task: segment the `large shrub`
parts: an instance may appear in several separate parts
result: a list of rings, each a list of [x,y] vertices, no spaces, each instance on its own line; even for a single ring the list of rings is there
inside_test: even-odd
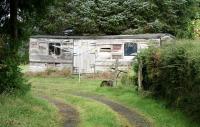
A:
[[[178,108],[188,115],[193,119],[199,121],[200,117],[200,59],[200,43],[193,41],[185,41],[181,40],[161,48],[156,48],[152,47],[142,52],[138,56],[138,61],[142,61],[143,65],[142,71],[143,77],[143,89],[146,91],[150,91],[155,98],[159,99],[163,99],[167,102],[168,106]]]
[[[10,55],[10,51],[8,45],[6,44],[3,36],[0,36],[0,94],[4,92],[14,92],[18,91],[22,93],[26,93],[30,88],[30,86],[24,79],[20,69],[18,66],[19,62],[18,60],[18,56],[16,53],[13,57],[13,55]]]

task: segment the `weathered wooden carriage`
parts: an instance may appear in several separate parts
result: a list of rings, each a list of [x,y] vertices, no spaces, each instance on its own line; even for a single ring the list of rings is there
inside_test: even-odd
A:
[[[73,73],[77,73],[79,71],[82,73],[91,73],[99,71],[105,71],[110,69],[117,59],[119,60],[119,68],[125,69],[129,66],[133,59],[137,54],[139,52],[143,49],[148,47],[151,43],[156,45],[161,46],[163,42],[170,40],[174,37],[168,34],[140,34],[138,35],[126,35],[104,36],[43,36],[45,35],[32,36],[30,39],[30,45],[29,49],[30,59],[30,71],[40,71],[44,70],[48,68],[57,68],[59,69],[66,68],[70,69]]]

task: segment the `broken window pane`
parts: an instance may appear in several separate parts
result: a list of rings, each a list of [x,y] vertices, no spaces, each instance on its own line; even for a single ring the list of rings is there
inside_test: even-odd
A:
[[[137,43],[125,43],[124,46],[124,56],[132,56],[136,55],[137,51]]]
[[[49,55],[60,55],[61,53],[61,49],[60,48],[61,44],[59,43],[49,43]]]

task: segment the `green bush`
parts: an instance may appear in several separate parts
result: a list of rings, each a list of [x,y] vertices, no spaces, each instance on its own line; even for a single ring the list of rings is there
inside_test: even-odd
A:
[[[14,92],[18,91],[16,92],[26,93],[30,88],[30,84],[28,84],[26,80],[23,77],[23,73],[22,75],[21,70],[16,63],[16,62],[11,59],[6,59],[3,63],[4,67],[0,68],[0,94],[4,92]]]
[[[157,48],[151,47],[146,50],[141,52],[138,56],[138,61],[142,61],[143,65],[142,71],[143,77],[143,89],[152,93],[153,97],[159,99],[163,99],[167,102],[168,106],[174,107],[179,109],[188,115],[193,119],[199,122],[200,116],[200,107],[199,109],[200,103],[200,45],[198,41],[180,40],[161,48]]]

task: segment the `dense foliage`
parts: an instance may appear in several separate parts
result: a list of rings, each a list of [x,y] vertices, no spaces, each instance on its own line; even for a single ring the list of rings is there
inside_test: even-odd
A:
[[[157,32],[169,33],[181,37],[192,37],[193,30],[193,26],[191,22],[196,16],[198,5],[198,0],[141,0],[57,0],[55,6],[50,6],[48,14],[44,16],[44,20],[38,23],[38,29],[40,33],[51,34],[60,34],[63,30],[68,29],[73,29],[75,34],[125,34],[148,33],[159,33]]]
[[[138,57],[138,61],[142,61],[143,65],[142,74],[143,72],[143,89],[146,91],[150,91],[155,98],[159,99],[163,99],[169,104],[167,105],[173,107],[178,108],[195,120],[199,122],[200,116],[200,58],[200,46],[198,42],[186,41],[180,41],[167,46],[160,49],[158,48],[150,48],[140,53]]]
[[[198,38],[200,38],[200,19],[198,19],[194,21],[195,29],[194,28],[195,33],[195,37]]]

